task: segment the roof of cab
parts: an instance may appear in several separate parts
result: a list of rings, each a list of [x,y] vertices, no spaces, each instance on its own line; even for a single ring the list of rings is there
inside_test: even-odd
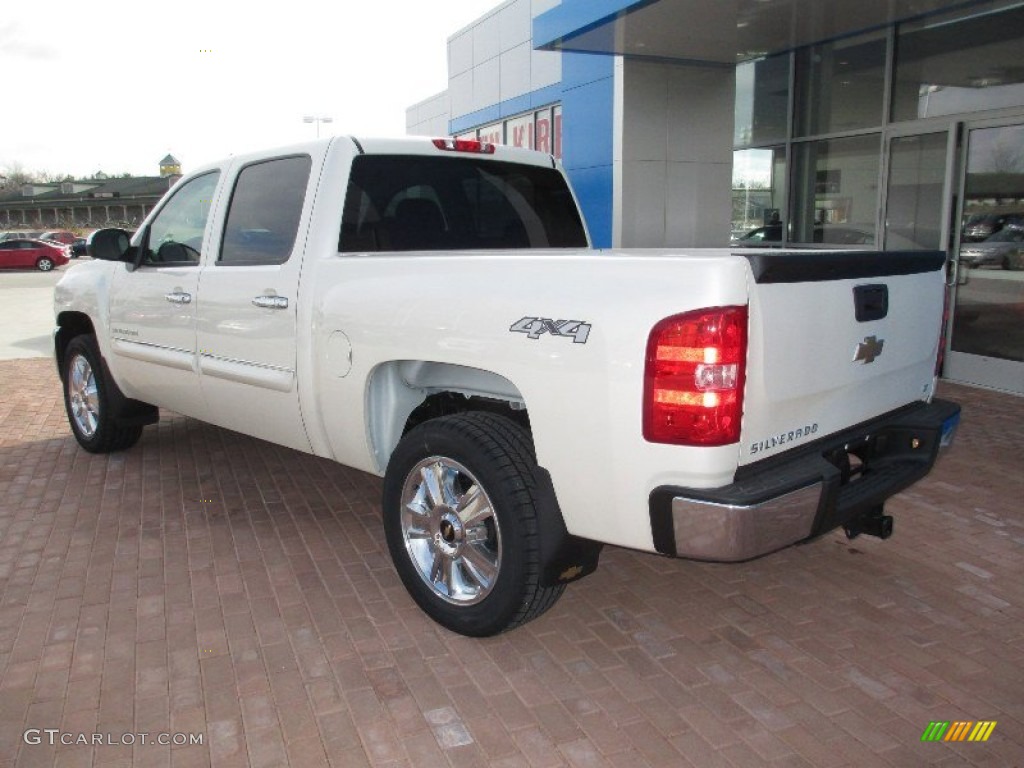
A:
[[[554,168],[557,164],[552,155],[526,149],[493,144],[493,152],[483,153],[468,151],[456,151],[440,148],[435,143],[435,139],[430,137],[362,137],[342,135],[244,153],[204,164],[187,174],[187,179],[208,171],[221,168],[232,162],[248,163],[274,157],[311,152],[323,152],[329,145],[347,141],[359,154],[372,154],[476,157],[485,160],[511,162]],[[449,137],[439,137],[446,141],[454,141]]]
[[[479,158],[551,167],[555,164],[554,158],[549,154],[527,149],[496,144],[488,146],[493,147],[493,152],[482,153],[471,150],[446,149],[436,145],[436,138],[427,137],[375,138],[349,137],[356,141],[365,154],[406,154],[471,156]],[[454,143],[452,137],[437,137],[445,142]],[[480,144],[479,142],[466,141],[467,145]]]

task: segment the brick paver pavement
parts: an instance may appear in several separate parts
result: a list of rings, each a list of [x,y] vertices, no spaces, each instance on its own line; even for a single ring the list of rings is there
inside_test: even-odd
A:
[[[743,565],[698,564],[608,547],[596,574],[573,586],[549,614],[517,631],[484,641],[455,636],[430,623],[406,595],[387,557],[378,512],[379,480],[346,468],[183,418],[166,415],[132,451],[107,457],[79,450],[65,422],[56,375],[47,359],[0,362],[0,766],[566,766],[1021,766],[1024,756],[1024,399],[946,385],[945,393],[964,403],[964,422],[957,443],[932,477],[890,503],[897,531],[890,541],[834,535]],[[998,721],[987,743],[921,743],[922,732],[933,721]],[[202,745],[141,745],[141,733],[201,734]],[[93,734],[135,745],[59,744]],[[49,734],[25,739],[26,729],[59,729],[50,745]]]

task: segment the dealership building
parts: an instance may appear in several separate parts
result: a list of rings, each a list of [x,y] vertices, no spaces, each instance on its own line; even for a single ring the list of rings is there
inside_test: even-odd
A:
[[[571,177],[595,245],[603,247],[696,247],[754,243],[810,248],[942,249],[950,255],[951,314],[944,374],[949,379],[1024,394],[1024,62],[1024,2],[926,0],[508,0],[448,39],[448,89],[407,109],[408,134],[451,135],[538,149],[559,157]]]

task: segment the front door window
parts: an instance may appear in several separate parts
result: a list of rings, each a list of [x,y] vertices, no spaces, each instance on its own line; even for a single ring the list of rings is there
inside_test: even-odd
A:
[[[141,261],[145,265],[161,266],[169,264],[184,265],[199,264],[206,225],[219,176],[219,172],[211,172],[191,180],[177,190],[149,225],[148,242]]]

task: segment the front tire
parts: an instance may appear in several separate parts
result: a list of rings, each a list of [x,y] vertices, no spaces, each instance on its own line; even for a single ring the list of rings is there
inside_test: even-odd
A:
[[[51,271],[54,267],[54,262],[48,257],[42,257],[37,260],[36,264],[37,270],[45,272]]]
[[[532,620],[552,606],[565,589],[563,584],[547,587],[540,584],[540,553],[537,513],[536,462],[528,433],[509,419],[489,413],[468,413],[434,419],[415,427],[399,442],[385,474],[383,500],[384,528],[391,556],[405,587],[424,612],[451,631],[470,636],[491,636]]]
[[[70,340],[64,354],[64,367],[62,372],[65,406],[72,432],[80,446],[91,453],[106,453],[130,448],[139,440],[142,430],[141,425],[122,425],[112,416],[110,404],[110,383],[106,380],[101,356],[94,335],[79,335]]]

